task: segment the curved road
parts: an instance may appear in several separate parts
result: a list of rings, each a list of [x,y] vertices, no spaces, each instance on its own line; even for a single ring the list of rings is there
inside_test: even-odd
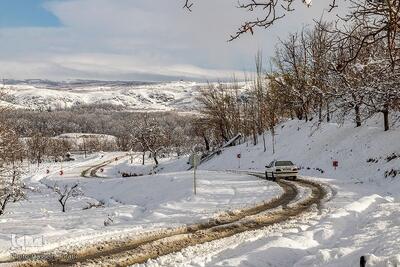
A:
[[[306,180],[299,179],[295,181],[277,180],[278,185],[285,191],[282,195],[272,200],[260,203],[254,206],[243,209],[237,212],[225,214],[215,219],[211,219],[207,222],[143,234],[134,239],[111,241],[89,245],[84,249],[67,256],[69,257],[53,255],[42,255],[44,260],[20,262],[17,266],[69,266],[73,265],[86,266],[127,266],[138,263],[143,263],[150,259],[179,251],[187,247],[231,236],[242,232],[259,229],[266,226],[285,221],[309,210],[311,206],[320,204],[326,194],[324,187],[320,184]],[[113,161],[109,160],[94,166],[82,172],[82,176],[96,177],[96,171]],[[309,188],[311,192],[310,196],[295,203],[299,193],[298,186]],[[247,172],[247,174],[256,176],[264,179],[264,173]]]
[[[129,155],[125,155],[123,156],[118,156],[112,159],[104,161],[99,164],[92,166],[82,171],[81,176],[87,178],[105,178],[97,176],[97,171],[101,168],[106,166],[111,163],[115,161],[117,161],[128,156]]]

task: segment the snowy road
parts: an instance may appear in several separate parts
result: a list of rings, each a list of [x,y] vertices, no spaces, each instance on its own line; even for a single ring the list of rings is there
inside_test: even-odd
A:
[[[97,174],[97,173],[101,168],[106,166],[115,161],[118,161],[124,158],[125,157],[127,157],[127,155],[116,155],[114,158],[104,161],[96,165],[90,167],[82,171],[81,174],[82,177],[91,178],[99,178],[99,176]],[[102,177],[100,178],[104,178],[106,177]]]
[[[151,233],[161,233],[175,229],[189,229],[188,225],[200,224],[234,216],[240,216],[240,210],[254,207],[266,200],[274,199],[282,193],[282,189],[274,183],[244,174],[237,174],[202,170],[198,172],[198,195],[192,195],[193,173],[186,171],[177,171],[187,169],[187,159],[169,160],[161,165],[164,172],[153,175],[145,175],[129,178],[120,177],[119,171],[128,166],[139,169],[143,167],[140,163],[132,165],[129,159],[114,161],[104,168],[102,175],[110,176],[89,179],[81,176],[84,171],[126,154],[117,153],[93,154],[87,158],[77,157],[76,161],[63,164],[64,175],[59,175],[60,164],[46,164],[37,169],[31,169],[24,180],[36,190],[29,192],[28,200],[10,204],[9,212],[0,219],[0,262],[20,261],[32,258],[32,254],[47,259],[57,255],[64,255],[69,253],[73,256],[81,251],[87,253],[86,249],[92,247],[96,248],[103,243],[136,239]],[[67,206],[67,212],[61,212],[55,194],[47,185],[69,185],[78,183],[84,192],[84,196],[73,199]],[[13,235],[23,238],[40,238],[43,242],[38,246],[15,246],[11,239]],[[103,203],[97,208],[87,208],[88,203]],[[153,169],[150,161],[146,170]],[[51,170],[46,176],[46,169]]]
[[[183,227],[171,228],[164,231],[159,231],[142,234],[133,239],[117,240],[100,243],[95,243],[78,251],[71,252],[65,251],[61,258],[56,255],[48,255],[44,258],[53,260],[45,261],[36,261],[35,265],[47,266],[53,264],[76,264],[96,266],[116,265],[121,266],[128,266],[132,264],[141,263],[170,253],[179,251],[187,247],[231,236],[240,233],[261,228],[266,226],[285,221],[297,216],[309,209],[313,206],[318,205],[325,195],[325,189],[319,184],[305,180],[300,180],[292,182],[282,180],[278,182],[284,191],[282,195],[270,201],[265,201],[254,206],[221,215],[215,219],[211,219],[204,223],[194,224]],[[253,174],[263,178],[263,174]],[[27,262],[28,266],[33,262]],[[69,257],[64,256],[69,253]]]

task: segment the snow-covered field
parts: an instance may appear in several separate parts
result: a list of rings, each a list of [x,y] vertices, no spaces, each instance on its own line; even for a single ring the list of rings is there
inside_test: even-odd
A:
[[[64,166],[65,176],[58,175],[59,167],[55,165],[47,177],[44,171],[46,167],[32,169],[26,180],[30,185],[39,188],[41,192],[30,192],[28,200],[12,204],[5,215],[0,217],[0,259],[6,259],[13,250],[22,250],[12,246],[11,234],[43,237],[43,244],[38,247],[29,247],[24,249],[39,251],[68,246],[82,245],[112,238],[116,239],[147,231],[201,221],[214,216],[221,212],[250,205],[281,194],[281,189],[273,183],[250,176],[223,171],[238,169],[237,153],[241,153],[240,170],[263,170],[265,164],[274,159],[290,159],[302,167],[301,173],[305,178],[329,184],[333,193],[328,202],[323,204],[322,209],[316,209],[284,223],[187,248],[180,252],[164,256],[148,262],[144,266],[358,266],[361,255],[367,257],[368,266],[400,266],[400,131],[398,127],[386,132],[381,129],[380,120],[372,119],[365,125],[357,129],[351,124],[324,123],[317,128],[312,122],[288,121],[277,127],[276,154],[271,153],[271,137],[266,133],[267,151],[263,152],[263,143],[254,146],[250,143],[228,148],[219,155],[201,165],[198,174],[198,195],[194,196],[192,190],[193,177],[191,171],[187,171],[187,158],[163,159],[156,175],[146,175],[153,172],[153,162],[147,158],[145,166],[140,165],[141,155],[135,153],[133,165],[128,156],[105,167],[101,175],[106,178],[81,178],[80,173],[89,166],[126,154],[117,152],[91,156],[87,161],[79,158],[68,166]],[[61,212],[55,196],[44,184],[72,184],[78,181],[86,195],[70,201],[65,214]],[[144,175],[128,178],[120,177],[121,172],[129,172]],[[87,203],[101,203],[105,206],[83,210]],[[332,165],[334,159],[340,163],[336,170]]]
[[[29,193],[28,200],[10,204],[8,208],[9,212],[0,218],[0,260],[9,258],[10,253],[17,253],[27,251],[44,251],[72,245],[82,245],[86,242],[94,242],[111,238],[131,236],[137,233],[147,231],[195,223],[214,217],[223,212],[244,207],[267,200],[281,194],[281,188],[271,182],[240,174],[228,174],[223,172],[201,171],[197,172],[197,195],[193,195],[193,173],[189,171],[181,171],[187,169],[186,159],[176,160],[160,164],[169,170],[180,168],[180,172],[163,172],[157,175],[126,178],[116,177],[108,177],[104,179],[80,177],[81,172],[89,166],[107,160],[126,154],[124,153],[107,153],[102,157],[98,155],[93,155],[87,161],[81,158],[69,165],[64,166],[64,175],[59,175],[59,166],[54,166],[50,174],[46,176],[45,171],[47,167],[42,167],[36,170],[32,170],[25,180],[30,186],[35,187],[38,191]],[[85,195],[72,199],[67,205],[67,213],[62,213],[56,194],[45,186],[72,184],[79,183]],[[17,247],[15,240],[22,238],[25,234],[27,238],[37,238],[41,241],[40,245]],[[127,166],[130,159],[125,157],[119,162],[115,162],[109,166],[105,167],[105,173],[113,173],[121,166]],[[95,204],[103,203],[101,207],[85,209],[90,203]],[[133,168],[142,168],[135,164]]]
[[[44,81],[40,83],[28,83],[23,81],[5,85],[3,89],[11,95],[7,100],[8,104],[18,108],[40,109],[57,108],[64,108],[79,104],[110,104],[118,106],[134,111],[169,111],[173,110],[178,111],[193,111],[195,99],[198,96],[200,87],[205,85],[194,82],[176,82],[154,83],[146,83],[140,84],[124,82],[91,82],[79,83],[75,82],[51,83]]]

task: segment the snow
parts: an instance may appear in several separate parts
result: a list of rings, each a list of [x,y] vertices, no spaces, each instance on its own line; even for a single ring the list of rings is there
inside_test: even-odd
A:
[[[103,172],[98,172],[97,175],[101,177],[122,177],[123,173],[129,174],[134,176],[138,176],[154,174],[161,172],[166,173],[176,172],[181,171],[187,170],[191,167],[188,163],[187,156],[179,157],[170,157],[160,158],[157,160],[161,163],[156,169],[153,159],[149,158],[149,154],[146,152],[145,159],[145,163],[146,164],[142,165],[142,153],[134,153],[133,151],[132,155],[127,154],[126,158],[124,160],[116,162],[112,162],[106,166],[103,167]]]
[[[15,81],[7,80],[3,87],[7,93],[5,101],[0,102],[0,106],[6,105],[11,107],[36,110],[59,109],[71,107],[75,105],[106,104],[114,105],[129,111],[147,112],[160,111],[173,111],[185,114],[198,114],[198,103],[197,98],[200,94],[201,89],[209,84],[190,81],[158,82],[145,83],[141,82],[105,81],[81,81],[57,82],[42,80],[34,81],[30,80],[24,81]],[[248,90],[250,85],[248,82],[239,82],[238,84],[242,90]]]
[[[229,210],[246,207],[280,195],[283,191],[274,183],[243,174],[228,174],[224,172],[202,171],[197,172],[197,195],[193,195],[193,171],[184,171],[187,167],[186,158],[171,160],[162,162],[160,167],[169,171],[156,174],[127,178],[109,176],[105,179],[79,177],[82,171],[92,165],[120,156],[126,156],[124,152],[97,154],[85,160],[80,155],[74,163],[67,163],[64,167],[64,176],[58,175],[59,165],[53,167],[50,174],[46,176],[44,166],[30,172],[25,180],[28,184],[36,187],[36,192],[29,192],[28,200],[10,204],[8,211],[0,220],[0,260],[8,259],[11,252],[32,251],[36,252],[68,247],[113,238],[131,236],[140,232],[157,230],[200,222],[217,216]],[[85,195],[70,200],[67,204],[67,213],[62,213],[56,194],[46,187],[56,184],[60,186],[70,185],[78,183]],[[11,238],[13,234],[43,239],[45,243],[37,247],[26,247],[20,248],[12,247]],[[113,174],[118,166],[129,166],[129,156],[106,167],[106,172]],[[84,209],[89,203],[97,204],[103,203],[103,207]],[[136,161],[131,168],[141,168]],[[179,173],[170,171],[174,169],[180,169]],[[149,161],[148,166],[152,165]]]
[[[183,112],[186,111],[193,111],[195,99],[198,95],[200,86],[205,85],[194,82],[184,82],[142,83],[106,82],[65,83],[48,83],[44,81],[40,83],[27,83],[23,81],[5,85],[5,88],[12,97],[8,101],[12,106],[32,109],[63,108],[70,107],[77,104],[110,104],[126,108],[127,110],[138,111],[168,111],[175,110]]]
[[[200,168],[213,170],[228,169],[238,169],[238,163],[237,154],[241,153],[240,166],[244,169],[264,170],[264,166],[273,160],[290,160],[302,168],[301,174],[318,177],[339,179],[343,181],[348,181],[362,183],[372,183],[383,186],[377,187],[384,190],[394,182],[397,187],[396,179],[384,178],[385,172],[394,169],[400,169],[400,157],[388,161],[387,157],[394,153],[400,155],[400,130],[397,128],[384,132],[378,121],[374,119],[362,127],[356,128],[349,122],[342,126],[335,123],[324,123],[318,127],[315,123],[293,120],[277,126],[276,147],[276,153],[272,154],[272,146],[270,133],[266,135],[267,152],[263,152],[262,137],[258,146],[253,146],[250,142],[242,145],[224,149],[221,155],[204,163]],[[334,160],[338,160],[339,166],[335,170],[332,165]],[[376,163],[368,162],[370,159],[377,159]],[[322,173],[316,169],[322,169]]]
[[[115,140],[116,137],[114,136],[103,134],[97,134],[79,133],[65,133],[57,136],[55,137],[58,138],[72,139],[87,138],[101,138],[111,140]]]
[[[400,176],[387,176],[387,171],[400,169],[400,158],[391,155],[400,155],[400,129],[395,127],[385,133],[382,129],[379,118],[371,118],[363,127],[356,128],[351,124],[322,123],[319,127],[313,122],[290,120],[276,127],[276,154],[271,153],[271,136],[266,133],[267,151],[263,151],[263,143],[254,146],[250,143],[223,149],[221,154],[212,158],[200,166],[198,173],[198,195],[193,195],[192,186],[193,180],[192,171],[188,171],[187,157],[161,159],[160,167],[154,168],[152,161],[146,157],[146,165],[140,165],[141,155],[135,153],[133,165],[126,153],[118,152],[92,155],[86,160],[80,157],[65,167],[65,176],[57,175],[58,165],[53,166],[49,175],[45,177],[43,166],[36,171],[32,169],[25,179],[42,192],[30,192],[28,200],[12,204],[5,215],[0,217],[0,259],[7,259],[12,251],[10,239],[11,234],[42,236],[45,244],[38,248],[29,248],[36,251],[83,246],[88,243],[133,236],[139,233],[179,226],[208,219],[228,210],[235,209],[254,204],[281,194],[281,189],[271,182],[231,170],[263,171],[265,165],[274,159],[291,160],[302,167],[300,173],[304,178],[324,183],[331,190],[326,203],[288,221],[188,248],[150,261],[139,266],[353,266],[359,266],[360,256],[367,256],[367,266],[400,266]],[[86,194],[67,203],[67,213],[61,213],[53,192],[47,189],[45,184],[73,184],[77,182]],[[102,178],[81,178],[80,173],[86,168],[118,156],[127,156],[103,168]],[[88,202],[95,203],[104,202],[104,207],[82,210]],[[123,179],[120,174],[125,171],[142,175]],[[309,191],[300,188],[301,198],[310,195]],[[336,170],[332,165],[334,159],[340,163]],[[240,168],[236,157],[237,153],[241,153]]]
[[[367,255],[368,266],[395,266],[400,263],[399,258],[400,245],[398,243],[400,236],[399,203],[392,203],[392,200],[375,195],[362,198],[343,207],[326,207],[321,215],[316,210],[295,219],[259,230],[242,233],[235,236],[185,249],[180,252],[158,258],[140,266],[298,266],[358,266],[360,255]],[[337,203],[343,201],[343,199],[332,200]]]
[[[241,153],[241,170],[248,169],[262,171],[265,165],[274,159],[291,160],[303,167],[301,174],[306,178],[326,183],[333,190],[329,202],[323,204],[322,210],[315,210],[293,220],[258,230],[239,234],[235,236],[188,248],[178,253],[170,254],[148,262],[143,266],[359,266],[360,256],[366,256],[368,266],[400,266],[400,176],[385,177],[385,172],[391,169],[400,169],[400,158],[389,160],[388,156],[394,153],[400,155],[400,131],[397,127],[387,132],[383,131],[378,118],[374,118],[358,129],[351,124],[340,125],[333,123],[324,123],[317,128],[314,122],[288,121],[277,127],[276,146],[276,154],[271,153],[271,136],[267,134],[267,151],[263,152],[263,144],[253,145],[249,143],[224,149],[222,154],[204,163],[200,168],[209,170],[238,169],[238,160],[236,154]],[[332,166],[332,160],[339,160],[339,167],[335,170]],[[374,157],[375,163],[368,160]]]

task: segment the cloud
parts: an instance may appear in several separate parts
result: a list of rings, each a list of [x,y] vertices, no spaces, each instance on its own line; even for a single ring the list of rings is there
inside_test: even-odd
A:
[[[98,79],[154,80],[189,79],[226,79],[231,77],[235,71],[239,77],[245,72],[253,69],[255,53],[261,48],[265,56],[271,56],[278,37],[285,37],[289,31],[296,30],[304,24],[311,23],[313,18],[320,15],[324,4],[316,3],[309,9],[302,5],[295,6],[298,10],[277,24],[269,31],[257,30],[255,36],[246,36],[234,42],[226,42],[229,36],[249,14],[235,8],[236,2],[231,0],[196,0],[193,12],[183,11],[181,1],[149,0],[66,0],[46,2],[45,7],[61,21],[63,27],[49,28],[16,28],[0,29],[0,74],[6,78],[32,78],[65,79],[83,78]]]

